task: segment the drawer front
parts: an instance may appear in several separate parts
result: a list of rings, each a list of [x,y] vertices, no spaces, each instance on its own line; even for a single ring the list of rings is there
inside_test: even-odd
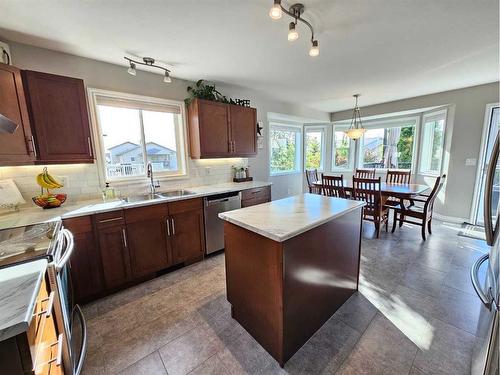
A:
[[[125,219],[123,210],[116,210],[118,211],[107,212],[99,214],[94,215],[94,219],[97,227],[102,228],[119,225],[124,225]]]
[[[269,197],[253,197],[255,198],[246,199],[241,201],[241,206],[242,208],[260,204],[269,202],[271,200],[267,198]]]
[[[270,186],[267,186],[263,187],[244,190],[242,192],[242,200],[254,199],[258,199],[263,198],[268,199],[268,201],[270,201],[271,195],[271,190]]]
[[[190,199],[172,202],[168,203],[169,214],[172,215],[189,211],[201,209],[203,208],[203,203],[202,198],[193,198],[195,199]]]
[[[81,216],[83,217],[69,218],[63,220],[63,226],[71,231],[74,236],[79,234],[91,232],[93,231],[92,227],[92,223],[91,216]]]
[[[152,220],[168,216],[168,204],[155,204],[153,205],[126,209],[124,210],[126,223],[132,223],[140,221]]]

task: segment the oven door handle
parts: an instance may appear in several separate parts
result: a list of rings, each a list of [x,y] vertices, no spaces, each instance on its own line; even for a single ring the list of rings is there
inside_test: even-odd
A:
[[[74,238],[72,234],[69,230],[65,228],[61,230],[61,241],[64,237],[64,241],[65,249],[60,249],[62,255],[60,259],[56,260],[56,271],[58,272],[62,270],[68,261],[74,249]]]
[[[82,370],[86,354],[87,348],[87,328],[84,316],[82,311],[79,305],[75,305],[74,312],[80,321],[82,334],[81,340],[81,344],[80,346],[81,350],[74,368],[74,375],[80,375]]]

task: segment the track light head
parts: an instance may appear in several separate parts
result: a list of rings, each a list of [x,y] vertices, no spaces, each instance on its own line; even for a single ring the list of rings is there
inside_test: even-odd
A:
[[[309,51],[309,55],[312,57],[314,57],[318,56],[320,52],[319,49],[319,45],[317,40],[313,40],[312,43],[312,45]]]
[[[282,16],[281,4],[281,0],[274,0],[274,3],[269,12],[269,16],[274,20],[277,20],[281,18]]]
[[[130,62],[130,66],[127,70],[128,73],[134,76],[136,76],[136,71],[135,69],[136,65],[132,62]]]
[[[172,81],[172,80],[168,71],[165,71],[165,74],[163,80],[164,83],[171,83]]]
[[[294,22],[290,22],[289,27],[288,37],[288,41],[294,41],[298,39],[299,37],[299,35],[296,29],[296,25]]]

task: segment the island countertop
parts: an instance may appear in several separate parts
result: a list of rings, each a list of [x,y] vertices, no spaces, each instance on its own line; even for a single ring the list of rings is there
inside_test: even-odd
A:
[[[219,218],[278,242],[282,242],[354,210],[364,206],[365,202],[323,196],[315,194],[306,193],[258,205],[221,213],[219,214]]]

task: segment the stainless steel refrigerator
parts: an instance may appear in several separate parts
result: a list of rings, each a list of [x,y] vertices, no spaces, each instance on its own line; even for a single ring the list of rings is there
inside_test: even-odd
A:
[[[471,371],[472,375],[499,375],[500,363],[499,349],[500,309],[500,278],[499,274],[500,250],[499,232],[500,228],[499,206],[500,188],[500,162],[499,158],[500,138],[497,131],[490,158],[487,164],[487,171],[484,192],[484,221],[486,240],[489,247],[489,252],[478,259],[471,268],[471,279],[475,290],[482,303],[481,311],[478,326],[476,344],[474,350]],[[486,275],[481,281],[480,275]]]

